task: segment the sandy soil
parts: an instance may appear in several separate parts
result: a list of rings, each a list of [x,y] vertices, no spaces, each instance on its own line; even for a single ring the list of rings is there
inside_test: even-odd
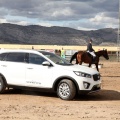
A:
[[[1,94],[0,97],[0,120],[51,120],[120,120],[120,62],[102,62],[103,66],[104,67],[100,69],[100,72],[102,76],[102,90],[98,93],[93,94],[88,96],[80,96],[76,97],[73,101],[64,101],[60,99],[55,95],[57,94],[43,93],[39,92],[21,91],[14,91],[16,90],[9,91],[5,94]]]

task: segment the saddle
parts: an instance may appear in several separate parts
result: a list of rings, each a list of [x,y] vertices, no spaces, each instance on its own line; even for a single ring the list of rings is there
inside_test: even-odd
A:
[[[85,53],[91,58],[93,57],[90,53],[86,51]]]
[[[96,61],[96,57],[93,57],[90,53],[86,51],[85,53],[89,56],[92,61],[92,63],[95,63]]]

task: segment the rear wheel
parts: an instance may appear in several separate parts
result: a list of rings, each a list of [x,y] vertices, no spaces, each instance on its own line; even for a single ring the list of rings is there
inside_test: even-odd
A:
[[[4,93],[4,92],[6,88],[5,82],[3,80],[2,76],[0,76],[0,93]]]
[[[71,80],[65,79],[63,81],[62,79],[58,85],[57,90],[57,94],[61,99],[66,100],[71,100],[75,97],[76,93],[76,89],[74,84]]]

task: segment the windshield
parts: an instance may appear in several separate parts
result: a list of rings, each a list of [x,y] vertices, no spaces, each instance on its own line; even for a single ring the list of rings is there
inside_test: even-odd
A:
[[[39,52],[41,53],[52,61],[57,64],[64,65],[72,65],[70,62],[65,59],[64,59],[61,57],[53,53],[42,51]]]

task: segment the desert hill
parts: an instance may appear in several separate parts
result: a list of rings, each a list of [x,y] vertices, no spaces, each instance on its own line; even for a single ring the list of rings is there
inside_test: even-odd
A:
[[[89,31],[78,30],[66,27],[61,27],[55,26],[51,27],[47,27],[35,25],[23,26],[13,24],[5,23],[4,24],[0,24],[0,44],[28,44],[53,45],[86,45],[87,40],[90,38],[94,39],[93,40],[93,44],[96,45],[103,45],[112,46],[116,45],[117,41],[117,29],[110,28],[106,28],[97,30],[93,30]]]

